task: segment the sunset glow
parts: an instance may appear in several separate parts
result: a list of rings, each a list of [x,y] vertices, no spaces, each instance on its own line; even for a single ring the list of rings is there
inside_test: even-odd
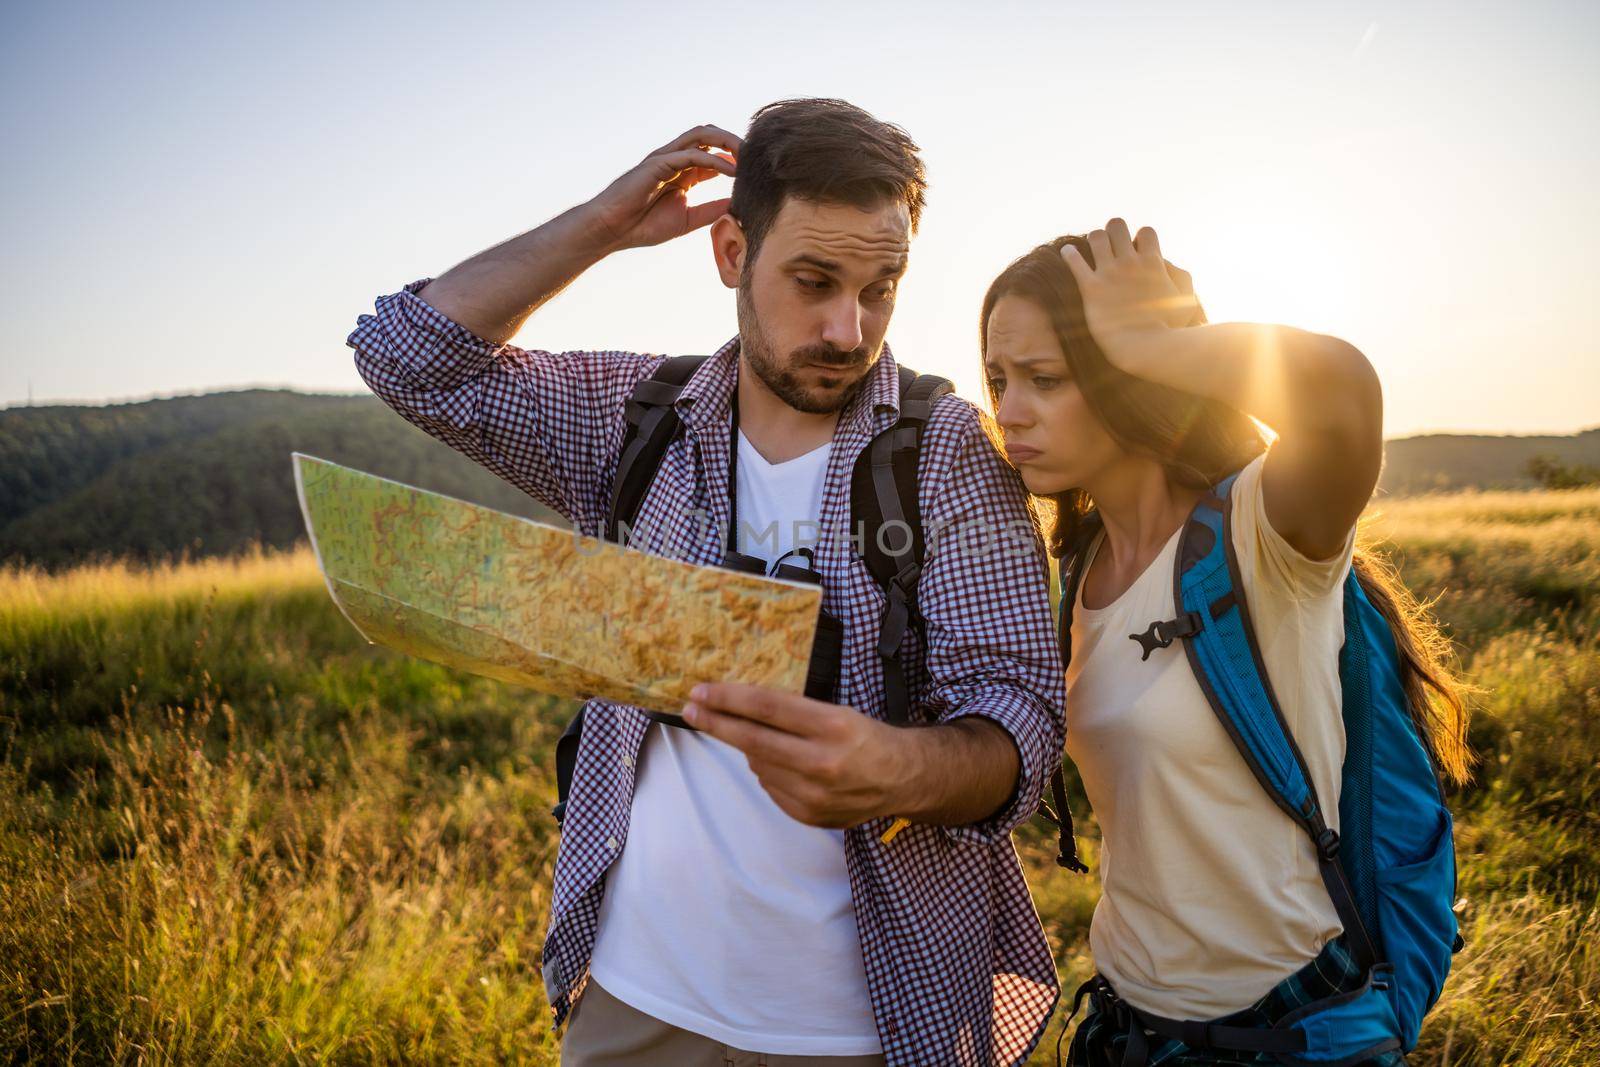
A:
[[[1589,329],[1600,133],[1600,14],[1588,4],[1539,4],[1500,9],[1366,3],[1319,10],[1241,3],[1200,15],[1188,6],[876,5],[870,23],[852,5],[809,6],[804,16],[739,8],[698,11],[687,29],[679,12],[644,6],[590,13],[501,4],[452,10],[402,5],[170,10],[150,35],[143,11],[108,9],[91,25],[60,8],[18,8],[6,14],[1,74],[8,99],[31,101],[5,117],[10,163],[1,179],[1,401],[128,398],[269,383],[325,392],[361,389],[342,340],[376,296],[446,268],[591,196],[658,144],[702,121],[741,131],[757,106],[792,95],[840,95],[907,129],[922,147],[930,178],[929,204],[888,339],[904,363],[953,376],[964,395],[978,394],[976,314],[985,286],[1010,259],[1058,233],[1091,229],[1113,214],[1159,228],[1168,257],[1190,268],[1211,318],[1274,321],[1340,334],[1364,350],[1383,374],[1389,434],[1438,429],[1567,432],[1600,422],[1600,353]],[[704,233],[604,260],[537,314],[516,340],[527,347],[709,352],[734,334],[733,296],[716,279]],[[689,32],[712,77],[685,77],[680,49],[661,46]],[[721,178],[695,190],[695,201],[727,195]],[[65,55],[79,76],[57,76]]]

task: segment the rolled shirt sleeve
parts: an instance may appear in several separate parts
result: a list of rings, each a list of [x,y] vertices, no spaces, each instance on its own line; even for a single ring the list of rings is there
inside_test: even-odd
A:
[[[432,279],[425,277],[375,301],[375,313],[361,315],[345,343],[354,350],[357,370],[374,393],[409,422],[476,461],[572,521],[584,533],[597,535],[602,525],[624,429],[624,405],[635,384],[652,373],[665,357],[624,352],[548,352],[489,342],[437,310],[416,294]]]

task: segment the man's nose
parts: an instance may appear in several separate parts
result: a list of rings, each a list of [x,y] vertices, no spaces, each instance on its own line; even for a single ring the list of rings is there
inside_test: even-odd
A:
[[[823,329],[823,339],[839,352],[852,352],[862,345],[861,308],[855,299],[839,299],[830,303]]]

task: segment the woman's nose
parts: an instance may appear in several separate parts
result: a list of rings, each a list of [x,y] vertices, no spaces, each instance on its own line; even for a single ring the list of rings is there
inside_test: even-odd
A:
[[[996,421],[1003,429],[1021,428],[1026,425],[1030,417],[1027,405],[1016,392],[1001,392],[996,413]]]

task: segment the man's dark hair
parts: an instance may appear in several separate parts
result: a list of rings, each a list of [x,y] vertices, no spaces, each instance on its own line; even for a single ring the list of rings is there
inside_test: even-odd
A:
[[[738,155],[730,212],[739,221],[747,239],[747,265],[754,261],[764,238],[787,198],[871,208],[893,200],[906,204],[912,230],[915,234],[925,200],[926,178],[918,147],[900,127],[880,121],[856,106],[835,98],[788,99],[764,106],[754,114]]]

